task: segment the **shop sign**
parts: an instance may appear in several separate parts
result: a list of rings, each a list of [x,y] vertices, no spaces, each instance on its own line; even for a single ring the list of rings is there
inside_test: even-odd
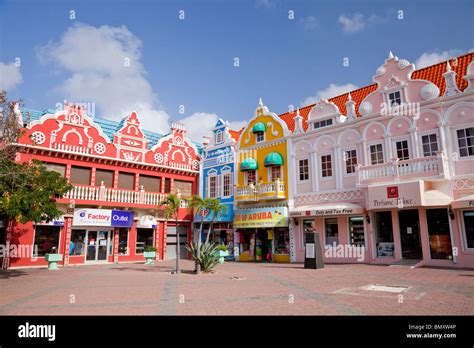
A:
[[[222,222],[233,221],[234,217],[233,218],[234,213],[232,204],[223,204],[225,205],[227,209],[216,217],[215,222]],[[194,217],[194,222],[201,222],[204,217],[204,222],[211,222],[213,217],[213,213],[206,209],[204,209],[197,212]]]
[[[131,227],[133,224],[133,212],[131,211],[112,210],[100,209],[78,209],[74,211],[73,222],[73,226],[92,226],[115,227]]]
[[[144,215],[140,217],[138,221],[137,227],[144,228],[156,228],[156,227],[158,223],[155,217],[151,215]]]
[[[421,198],[421,193],[424,191],[422,187],[423,181],[418,181],[416,182],[407,183],[394,186],[373,186],[368,188],[368,193],[369,209],[399,208],[399,209],[407,207],[416,207],[422,205]]]
[[[269,208],[259,208],[244,210],[236,210],[234,213],[234,228],[251,228],[274,227],[284,227],[288,226],[288,211],[286,207],[273,207]]]
[[[295,210],[290,212],[290,217],[311,216],[317,217],[319,216],[342,215],[348,215],[363,214],[365,209],[361,206],[355,204],[345,205],[340,205],[334,204],[336,205],[326,206],[327,207],[319,206],[321,207],[316,206],[309,210],[298,210],[298,208]]]

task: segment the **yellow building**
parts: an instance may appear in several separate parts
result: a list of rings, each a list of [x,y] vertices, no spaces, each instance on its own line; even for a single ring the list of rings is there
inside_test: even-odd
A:
[[[290,132],[285,122],[275,114],[270,112],[260,99],[254,118],[247,125],[242,131],[237,145],[235,200],[236,208],[234,214],[234,228],[236,228],[236,244],[238,248],[240,261],[247,261],[252,260],[259,261],[290,262],[290,239],[288,225],[288,184],[289,180],[287,139]]]

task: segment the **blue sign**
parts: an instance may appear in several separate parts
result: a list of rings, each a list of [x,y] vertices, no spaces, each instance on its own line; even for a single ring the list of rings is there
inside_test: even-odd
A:
[[[134,215],[132,211],[112,210],[111,221],[111,226],[114,227],[132,227]]]
[[[233,204],[225,204],[226,208],[227,208],[226,211],[220,214],[215,218],[215,222],[229,222],[233,221]],[[201,222],[201,221],[204,216],[204,222],[211,222],[213,217],[213,213],[206,210],[197,213],[194,218],[194,222]]]

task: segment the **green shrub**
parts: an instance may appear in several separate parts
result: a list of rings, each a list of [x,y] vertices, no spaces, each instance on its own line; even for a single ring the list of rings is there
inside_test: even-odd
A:
[[[227,246],[221,244],[217,246],[216,249],[218,251],[228,251],[228,250]]]
[[[215,253],[217,246],[214,242],[205,242],[201,244],[200,251],[200,255],[198,259],[197,254],[197,242],[191,242],[186,248],[191,254],[196,263],[199,263],[201,266],[201,270],[206,273],[210,272],[219,262],[219,256]]]
[[[144,252],[155,252],[157,251],[156,247],[155,247],[151,245],[146,245],[144,248]]]

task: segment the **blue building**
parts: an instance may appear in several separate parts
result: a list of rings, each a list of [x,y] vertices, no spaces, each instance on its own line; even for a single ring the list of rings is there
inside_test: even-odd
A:
[[[216,217],[212,232],[210,239],[216,242],[227,245],[229,249],[229,254],[233,255],[234,236],[233,223],[234,213],[234,170],[235,148],[240,132],[229,129],[229,123],[219,118],[216,124],[212,131],[212,136],[208,144],[204,146],[203,150],[200,177],[200,195],[204,198],[217,198],[227,207],[226,212]],[[212,213],[202,212],[196,215],[194,220],[195,224],[196,237],[200,222],[204,218],[204,225],[202,239],[204,240],[209,228],[209,225],[212,219]]]

